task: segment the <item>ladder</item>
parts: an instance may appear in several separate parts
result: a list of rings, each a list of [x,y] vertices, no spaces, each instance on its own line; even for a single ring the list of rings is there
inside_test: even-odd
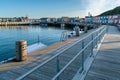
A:
[[[67,31],[63,31],[60,38],[60,41],[64,41],[68,39]]]

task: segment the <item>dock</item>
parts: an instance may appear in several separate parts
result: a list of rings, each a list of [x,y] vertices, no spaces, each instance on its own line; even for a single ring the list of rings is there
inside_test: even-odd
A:
[[[88,35],[89,34],[95,31],[96,30],[98,29],[91,29],[93,30],[89,30],[88,33],[87,33],[80,35],[80,37],[70,39],[69,41],[68,39],[66,43],[66,41],[58,43],[56,46],[56,44],[52,46],[54,47],[49,46],[46,48],[39,51],[32,53],[34,54],[28,55],[28,57],[27,61],[23,62],[13,62],[15,61],[7,63],[6,63],[2,65],[0,65],[0,78],[4,80],[6,80],[10,78],[14,80],[16,78],[21,76],[38,65],[45,61],[53,56],[56,56],[54,55],[58,54],[58,52],[62,51],[67,48],[73,46],[71,45],[76,43],[74,42],[78,42],[77,41],[82,39]],[[9,71],[11,74],[11,72],[16,75],[17,74],[16,71],[19,72],[20,72],[18,76],[13,76],[15,77],[11,78],[13,75],[9,74]],[[10,76],[5,76],[7,75],[12,75]],[[48,50],[49,52],[46,51]],[[36,54],[39,53],[38,55]],[[19,70],[21,71],[18,71]]]
[[[12,26],[25,25],[40,25],[40,22],[0,22],[0,26]]]
[[[99,51],[96,57],[95,58],[95,59],[88,72],[85,78],[85,80],[120,80],[120,31],[118,31],[118,29],[114,26],[110,26],[109,25],[108,30],[107,34],[106,34],[104,39],[102,43],[101,44],[100,50]]]
[[[44,55],[40,55],[32,61],[28,62],[21,63],[21,66],[19,62],[14,63],[13,62],[14,66],[11,65],[5,66],[0,67],[1,70],[5,68],[6,66],[6,69],[6,70],[0,72],[0,80],[44,80],[120,80],[120,57],[120,33],[115,26],[99,26],[99,28],[91,30],[77,38],[51,51]],[[12,67],[14,68],[7,69],[7,68]]]

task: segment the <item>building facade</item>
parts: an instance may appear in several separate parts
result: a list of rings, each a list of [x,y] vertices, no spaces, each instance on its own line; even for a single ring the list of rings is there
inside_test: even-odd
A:
[[[94,23],[107,24],[120,24],[120,14],[116,15],[112,15],[106,16],[86,16],[85,18],[85,22],[88,23]]]

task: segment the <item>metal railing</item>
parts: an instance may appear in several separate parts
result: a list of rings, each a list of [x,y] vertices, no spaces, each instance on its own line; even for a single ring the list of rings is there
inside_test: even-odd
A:
[[[63,31],[60,38],[60,41],[64,41],[67,40],[68,37],[67,32],[68,31]]]
[[[75,59],[79,57],[80,54],[83,54],[81,55],[82,57],[82,62],[81,60],[82,63],[80,71],[80,73],[83,72],[84,68],[85,57],[84,59],[85,55],[84,57],[85,53],[84,55],[85,48],[86,49],[90,46],[91,46],[91,50],[89,51],[91,51],[89,55],[89,56],[93,56],[94,54],[93,55],[93,50],[96,46],[97,48],[97,46],[100,42],[106,31],[106,28],[102,28],[104,29],[100,29],[99,31],[95,31],[97,32],[97,35],[94,39],[93,36],[94,33],[90,34],[89,36],[93,37],[92,38],[92,39],[85,47],[84,43],[84,39],[83,38],[82,43],[81,47],[82,45],[82,49],[75,57],[74,56],[72,60],[70,60],[68,64],[55,75],[52,79],[53,80],[61,80],[60,76],[63,72],[64,74],[65,68],[66,70],[68,66],[69,68],[70,63],[71,65],[72,63]]]
[[[50,62],[51,61],[55,61],[56,63],[56,71],[55,75],[50,79],[55,80],[69,80],[64,78],[66,77],[64,77],[66,73],[66,71],[74,69],[78,70],[74,73],[76,74],[79,69],[81,70],[78,72],[82,73],[84,70],[84,63],[87,58],[92,56],[94,55],[93,53],[93,49],[97,47],[97,46],[100,42],[106,32],[106,26],[103,27],[102,27],[93,32],[82,39],[77,41],[73,44],[65,49],[64,49],[54,56],[50,58],[41,64],[31,70],[25,74],[16,79],[16,80],[20,80],[22,79],[33,72],[34,71],[46,64]],[[78,43],[79,42],[81,42],[81,45],[79,47],[83,48],[81,49],[80,49],[79,53],[75,54],[75,56],[65,65],[61,68],[60,65],[61,67],[60,62],[61,62],[59,58],[62,53],[63,52],[70,48]],[[77,63],[78,67],[77,68],[73,68],[72,65],[76,64],[77,61],[78,65]]]

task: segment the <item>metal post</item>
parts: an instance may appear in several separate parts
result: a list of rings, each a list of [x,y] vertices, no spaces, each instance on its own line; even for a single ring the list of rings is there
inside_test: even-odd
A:
[[[57,74],[60,70],[59,65],[59,59],[57,55],[57,59],[56,63],[57,61],[56,65],[57,63],[57,69],[56,67]]]
[[[106,32],[108,32],[108,27],[107,25]]]
[[[100,42],[101,44],[101,40],[103,36],[102,37],[103,33],[103,31],[100,35]]]
[[[98,32],[98,45],[100,42],[100,36]]]
[[[101,42],[101,38],[102,32],[101,34],[102,30],[101,29],[99,33],[101,33],[99,36],[99,44]]]
[[[98,48],[99,39],[99,35],[98,37],[99,32],[97,32],[97,45],[96,45]]]
[[[59,60],[59,56],[57,56],[56,63],[56,72],[58,73],[60,71]],[[59,77],[57,77],[57,80],[59,80]]]
[[[97,36],[97,32],[96,33],[95,45],[95,48],[97,48],[97,38],[98,40]]]
[[[91,48],[91,52],[90,57],[93,56],[93,51],[94,45],[93,34],[91,35],[92,37],[92,42],[91,46],[92,44]]]
[[[82,53],[82,72],[84,69],[84,50]],[[84,40],[82,40],[82,50],[84,47]]]

